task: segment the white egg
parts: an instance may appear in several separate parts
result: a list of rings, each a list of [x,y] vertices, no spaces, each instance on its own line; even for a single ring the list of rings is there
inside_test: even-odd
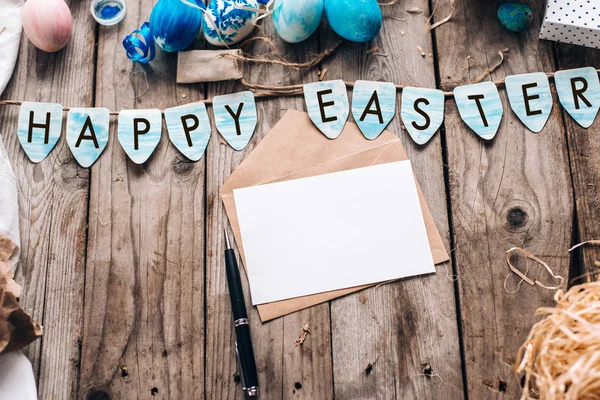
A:
[[[259,7],[256,0],[211,0],[207,7],[202,24],[203,33],[207,41],[212,44],[218,46],[222,46],[234,44],[246,38],[253,30],[255,26],[254,21],[258,16],[257,12],[246,10],[250,8],[258,9]]]

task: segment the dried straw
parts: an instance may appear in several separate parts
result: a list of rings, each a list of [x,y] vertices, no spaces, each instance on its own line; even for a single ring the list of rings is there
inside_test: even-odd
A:
[[[600,399],[600,281],[574,286],[566,293],[559,289],[555,295],[556,306],[552,308],[544,307],[537,310],[535,315],[547,315],[544,319],[534,325],[526,341],[518,351],[515,369],[517,373],[525,372],[523,393],[520,399],[576,400]]]

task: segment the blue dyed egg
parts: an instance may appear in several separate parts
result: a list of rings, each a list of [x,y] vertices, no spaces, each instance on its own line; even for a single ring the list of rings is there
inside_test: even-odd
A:
[[[355,42],[367,42],[374,38],[379,32],[382,25],[382,16],[380,7],[377,0],[325,0],[325,13],[329,23],[333,30],[343,38]]]
[[[305,40],[316,31],[321,21],[324,8],[324,0],[306,0],[302,1],[294,0],[276,0],[274,4],[273,13],[273,20],[276,33],[285,41],[289,43],[297,43]]]
[[[527,29],[531,25],[533,18],[532,9],[527,5],[522,3],[510,2],[502,4],[498,10],[498,18],[502,26],[508,30],[514,32],[521,32]]]
[[[176,52],[184,50],[193,43],[199,31],[202,21],[202,12],[200,8],[196,8],[184,3],[180,0],[160,0],[154,7],[151,14],[149,24],[151,32],[156,44],[163,50],[169,52]],[[195,0],[190,0],[193,4]]]
[[[202,27],[206,40],[210,43],[216,46],[222,46],[234,44],[242,40],[250,34],[255,27],[254,22],[259,13],[240,8],[254,8],[258,9],[258,4],[256,0],[211,0],[208,6],[203,20]]]

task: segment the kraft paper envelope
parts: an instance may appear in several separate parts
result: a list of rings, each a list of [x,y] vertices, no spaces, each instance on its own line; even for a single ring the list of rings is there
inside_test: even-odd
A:
[[[347,123],[341,135],[336,140],[331,140],[324,136],[313,124],[306,113],[293,110],[289,110],[252,152],[237,168],[224,183],[220,193],[245,267],[243,247],[234,199],[233,190],[240,188],[319,175],[409,159],[399,138],[389,131],[385,131],[373,141],[366,140],[356,125],[352,123]],[[263,322],[363,289],[371,285],[350,288],[258,305],[257,309]],[[433,258],[435,265],[447,261],[449,257],[427,204],[417,183],[417,187]],[[377,207],[375,202],[371,205],[365,205],[365,211],[370,206]]]

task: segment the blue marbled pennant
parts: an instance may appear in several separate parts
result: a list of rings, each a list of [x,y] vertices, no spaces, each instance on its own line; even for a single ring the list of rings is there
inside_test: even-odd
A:
[[[213,102],[213,109],[216,127],[225,140],[230,144],[232,148],[238,151],[242,150],[246,147],[253,135],[257,124],[257,114],[254,95],[250,90],[232,94],[214,97]]]
[[[548,121],[553,105],[553,101],[550,89],[548,78],[542,71],[537,73],[523,74],[506,77],[505,84],[511,108],[527,128],[536,133],[540,132]]]
[[[462,119],[473,131],[485,140],[489,140],[493,139],[497,132],[503,115],[503,107],[496,85],[492,82],[482,82],[480,83],[458,87],[454,89],[454,95],[457,106]]]
[[[586,128],[592,125],[597,115],[600,108],[600,84],[597,72],[593,67],[584,68],[561,71],[556,71],[554,79],[559,99],[562,105],[577,123]]]
[[[368,139],[372,140],[379,136],[384,129],[389,124],[395,113],[396,101],[396,86],[392,83],[357,80],[354,85],[352,100],[352,113],[356,122],[364,136]]]
[[[120,112],[118,122],[118,139],[124,150],[132,161],[137,164],[142,164],[148,160],[160,141],[162,132],[162,118],[161,111],[157,109],[148,109],[146,110],[124,110]]]
[[[109,136],[110,113],[108,109],[104,108],[71,108],[68,113],[66,135],[66,139],[69,147],[74,157],[82,167],[87,168],[94,164],[104,150],[108,142]]]
[[[428,142],[438,130],[444,119],[444,111],[445,101],[444,94],[441,90],[410,87],[405,87],[402,92],[401,116],[403,123],[412,139],[418,144],[422,145]]]
[[[60,137],[62,130],[63,113],[61,104],[48,103],[23,102],[20,109],[18,125],[18,134],[19,140],[28,158],[34,163],[38,163],[45,159],[56,145]]]
[[[208,144],[211,133],[211,128],[209,119],[205,104],[200,102],[198,103],[193,103],[171,108],[165,110],[165,119],[170,140],[180,152],[192,161],[196,161],[200,160],[204,153]]]
[[[347,120],[349,113],[349,103],[345,83],[341,80],[334,80],[332,81],[317,82],[304,85],[304,94],[308,113],[310,118],[319,130],[323,132],[325,136],[331,139],[337,138],[341,133]]]

